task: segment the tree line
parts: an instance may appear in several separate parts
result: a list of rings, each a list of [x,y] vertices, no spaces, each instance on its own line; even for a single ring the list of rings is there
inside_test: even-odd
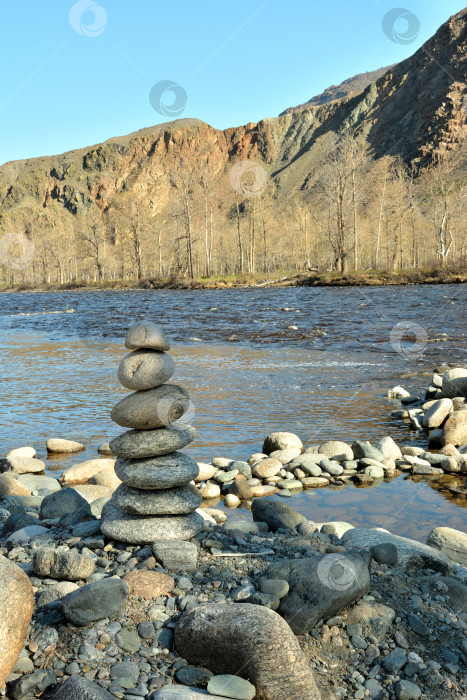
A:
[[[467,234],[465,223],[467,189],[465,174],[452,154],[441,155],[431,168],[421,174],[398,158],[385,157],[375,161],[353,132],[342,135],[329,157],[299,190],[286,197],[275,186],[273,178],[268,180],[263,190],[256,192],[246,185],[241,192],[219,190],[219,185],[203,173],[194,172],[174,178],[168,184],[171,190],[170,205],[161,212],[151,198],[138,196],[130,190],[121,192],[102,208],[97,201],[75,215],[55,200],[40,210],[28,207],[14,225],[34,246],[34,258],[23,270],[0,265],[0,280],[12,284],[81,284],[123,280],[165,279],[173,277],[206,278],[232,275],[287,273],[314,271],[406,270],[428,266],[465,265],[467,250]],[[13,225],[8,216],[3,216],[0,233],[9,233]]]

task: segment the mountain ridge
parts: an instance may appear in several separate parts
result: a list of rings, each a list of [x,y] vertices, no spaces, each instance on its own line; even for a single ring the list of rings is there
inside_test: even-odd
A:
[[[327,88],[321,93],[311,98],[307,101],[294,107],[289,107],[278,115],[280,116],[305,109],[312,106],[316,107],[340,99],[358,94],[396,65],[392,64],[389,66],[385,67],[363,73],[358,74],[341,82],[339,85],[332,85]]]

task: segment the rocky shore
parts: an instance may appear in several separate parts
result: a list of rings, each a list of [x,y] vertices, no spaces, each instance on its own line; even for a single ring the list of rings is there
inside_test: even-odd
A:
[[[3,696],[11,700],[30,700],[38,697],[54,700],[201,700],[208,697],[240,700],[430,699],[467,698],[467,534],[439,524],[431,532],[419,533],[425,544],[384,530],[359,528],[347,522],[312,523],[282,500],[305,488],[343,488],[350,480],[363,487],[408,472],[425,480],[451,473],[464,480],[467,473],[467,435],[464,430],[467,371],[458,368],[435,375],[423,400],[397,386],[389,395],[405,404],[397,415],[426,427],[431,447],[436,436],[438,452],[398,445],[388,436],[378,443],[333,441],[307,446],[293,433],[279,432],[267,436],[260,451],[245,461],[216,457],[208,464],[195,462],[177,450],[194,439],[195,429],[176,422],[189,410],[188,396],[182,388],[165,384],[174,371],[164,338],[148,326],[142,336],[134,332],[119,371],[120,382],[136,391],[116,405],[111,417],[131,430],[98,449],[102,457],[78,463],[63,472],[58,480],[44,475],[45,465],[30,446],[14,449],[0,461],[0,678]],[[85,449],[81,443],[52,437],[46,444],[50,454],[75,454]],[[224,510],[215,508],[222,498]]]

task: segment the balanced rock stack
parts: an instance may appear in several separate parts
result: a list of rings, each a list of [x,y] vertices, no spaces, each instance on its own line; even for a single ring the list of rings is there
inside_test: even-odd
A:
[[[131,327],[127,334],[125,344],[132,352],[124,357],[118,369],[118,377],[122,385],[135,391],[115,405],[110,416],[117,424],[131,429],[110,442],[110,448],[117,457],[115,472],[122,482],[103,509],[101,531],[107,536],[119,541],[134,544],[147,544],[159,539],[189,540],[204,528],[204,519],[196,510],[203,500],[199,492],[190,482],[198,475],[198,464],[188,456],[177,451],[192,442],[196,434],[195,428],[188,425],[172,424],[183,416],[189,407],[189,397],[184,389],[174,384],[165,384],[174,374],[175,365],[171,356],[165,352],[171,347],[162,330],[151,322],[140,322]]]

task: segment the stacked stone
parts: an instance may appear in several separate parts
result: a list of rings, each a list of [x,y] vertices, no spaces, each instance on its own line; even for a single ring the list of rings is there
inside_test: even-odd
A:
[[[189,540],[204,528],[204,519],[196,510],[203,500],[199,492],[190,482],[198,475],[198,464],[188,456],[178,451],[193,441],[197,431],[190,425],[172,424],[184,415],[189,405],[189,397],[184,389],[174,384],[165,383],[174,375],[175,361],[167,354],[170,344],[161,329],[151,322],[140,322],[131,327],[127,333],[125,346],[132,351],[122,359],[118,371],[118,377],[122,385],[134,391],[115,406],[111,414],[112,420],[122,427],[132,428],[110,442],[110,448],[117,457],[115,472],[122,482],[103,509],[101,531],[110,538],[132,544],[147,544],[159,539]]]

